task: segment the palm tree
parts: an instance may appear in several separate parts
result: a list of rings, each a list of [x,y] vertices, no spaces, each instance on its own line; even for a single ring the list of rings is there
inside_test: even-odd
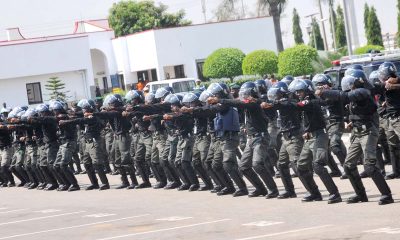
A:
[[[258,6],[259,14],[261,10],[262,11],[268,10],[268,14],[273,17],[274,27],[278,51],[280,52],[284,50],[283,48],[282,35],[280,23],[280,17],[282,13],[287,2],[287,0],[258,0]]]

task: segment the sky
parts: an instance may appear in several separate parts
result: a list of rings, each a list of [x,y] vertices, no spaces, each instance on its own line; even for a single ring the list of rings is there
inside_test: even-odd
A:
[[[107,18],[109,8],[118,0],[0,0],[0,40],[6,40],[5,29],[13,27],[20,27],[21,32],[26,38],[33,37],[72,33],[74,26],[74,22],[78,20],[99,19]],[[383,34],[390,33],[392,34],[397,32],[397,13],[396,0],[354,0],[356,12],[350,14],[355,14],[357,20],[360,43],[362,44],[366,42],[365,37],[363,19],[364,4],[368,3],[376,8],[378,17],[380,21]],[[305,42],[308,43],[308,35],[306,31],[306,27],[310,21],[306,16],[310,14],[318,12],[318,7],[317,0],[288,0],[285,10],[282,15],[281,24],[283,35],[284,46],[288,47],[294,44],[292,32],[292,16],[293,8],[296,8],[300,16],[301,25]],[[181,9],[185,10],[187,19],[191,20],[193,24],[203,23],[204,21],[201,4],[201,0],[155,0],[155,2],[160,2],[168,6],[168,11],[175,12]],[[215,20],[213,13],[221,0],[205,0],[207,8],[207,21]],[[257,0],[243,0],[245,10],[248,15],[255,12],[255,7]],[[331,42],[329,22],[325,22],[326,31],[329,45],[332,46]],[[324,18],[328,17],[328,6],[323,3]],[[336,4],[341,4],[343,0],[335,0]]]

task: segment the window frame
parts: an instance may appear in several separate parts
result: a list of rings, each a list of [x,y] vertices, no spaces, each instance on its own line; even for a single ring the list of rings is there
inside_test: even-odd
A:
[[[41,87],[41,83],[39,82],[35,82],[31,83],[26,83],[26,91],[28,102],[29,105],[34,104],[38,104],[43,103],[43,96]],[[35,100],[37,96],[36,95],[34,89],[35,87],[33,86],[38,85],[39,87],[39,92],[40,100],[36,101],[37,100],[33,101],[30,101],[28,93],[28,86],[32,86],[34,98]]]

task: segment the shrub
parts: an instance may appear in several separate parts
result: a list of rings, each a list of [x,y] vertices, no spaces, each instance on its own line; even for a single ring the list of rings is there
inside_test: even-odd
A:
[[[317,58],[317,50],[311,47],[304,45],[296,45],[295,47],[289,48],[280,53],[278,57],[278,63],[279,75],[282,76],[289,75],[298,76],[312,74],[314,70],[311,62]]]
[[[252,75],[256,74],[262,76],[263,76],[267,74],[272,74],[277,73],[278,69],[278,58],[275,52],[266,50],[257,50],[250,53],[244,58],[242,68],[243,70],[243,74],[248,75]]]
[[[354,53],[358,55],[361,54],[365,54],[371,52],[373,50],[380,50],[378,51],[384,50],[384,47],[376,45],[365,45],[367,46],[360,47],[356,49],[355,49]]]
[[[222,48],[215,51],[210,55],[209,55],[205,61],[203,69],[203,76],[210,78],[228,78],[232,79],[236,76],[242,75],[242,64],[245,54],[241,50],[234,48]]]

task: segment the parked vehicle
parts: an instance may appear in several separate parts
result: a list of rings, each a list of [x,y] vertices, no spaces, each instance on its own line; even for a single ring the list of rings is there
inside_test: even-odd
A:
[[[195,79],[193,78],[182,78],[180,79],[171,79],[159,81],[156,81],[147,83],[146,87],[148,87],[150,92],[154,92],[159,88],[165,87],[169,86],[173,88],[175,94],[182,94],[182,95],[188,92],[192,92],[195,86]]]

